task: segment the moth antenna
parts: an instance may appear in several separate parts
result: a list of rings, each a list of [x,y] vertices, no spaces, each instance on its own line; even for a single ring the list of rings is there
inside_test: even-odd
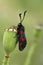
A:
[[[25,10],[24,13],[23,18],[21,22],[22,23],[25,17],[27,10]]]
[[[20,23],[22,21],[21,16],[22,14],[20,13],[19,15],[20,19]]]

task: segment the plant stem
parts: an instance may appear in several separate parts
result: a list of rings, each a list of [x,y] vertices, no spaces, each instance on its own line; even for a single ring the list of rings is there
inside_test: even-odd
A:
[[[29,65],[31,61],[32,56],[37,45],[35,44],[33,44],[30,48],[29,52],[28,53],[26,61],[24,65]]]
[[[34,38],[32,43],[33,43],[31,46],[29,51],[27,57],[26,61],[24,65],[30,65],[31,59],[36,47],[38,42],[37,41],[40,35],[41,29],[36,29],[34,34]]]
[[[5,56],[4,59],[3,65],[8,65],[9,56]]]

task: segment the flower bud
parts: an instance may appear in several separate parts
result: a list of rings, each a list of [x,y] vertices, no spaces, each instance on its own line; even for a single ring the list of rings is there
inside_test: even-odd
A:
[[[10,28],[5,30],[3,38],[3,45],[6,53],[8,54],[12,52],[15,48],[16,46],[17,36],[17,32],[14,26],[10,27]]]

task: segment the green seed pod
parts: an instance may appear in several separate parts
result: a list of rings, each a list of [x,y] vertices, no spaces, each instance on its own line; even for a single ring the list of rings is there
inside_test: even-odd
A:
[[[10,28],[5,30],[3,38],[3,45],[6,53],[8,54],[12,52],[15,48],[16,46],[17,36],[17,32],[15,26],[14,26],[10,27]]]

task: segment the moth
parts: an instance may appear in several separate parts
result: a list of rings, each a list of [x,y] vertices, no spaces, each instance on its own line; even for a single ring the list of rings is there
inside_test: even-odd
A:
[[[25,28],[22,23],[24,19],[25,15],[27,11],[25,11],[23,17],[23,19],[21,19],[21,12],[19,15],[20,19],[20,23],[17,25],[17,30],[18,40],[17,40],[19,44],[19,50],[22,51],[26,46],[27,42],[25,32]]]

